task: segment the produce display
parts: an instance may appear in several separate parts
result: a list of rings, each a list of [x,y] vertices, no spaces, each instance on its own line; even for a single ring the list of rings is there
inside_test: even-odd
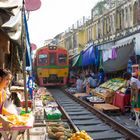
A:
[[[27,113],[27,114],[18,115],[14,115],[2,116],[4,120],[5,119],[7,121],[11,122],[10,126],[11,124],[11,127],[21,128],[22,126],[24,128],[25,126],[25,128],[29,126],[30,128],[33,124],[33,116],[32,115]],[[0,123],[0,128],[2,128],[2,123]]]
[[[22,116],[18,115],[12,115],[6,116],[6,119],[11,122],[14,126],[25,126],[27,123],[29,119],[29,115],[28,114],[26,115],[20,115]]]
[[[123,87],[119,90],[121,93],[125,93],[126,92],[126,88],[123,88]]]
[[[55,102],[54,98],[50,95],[43,95],[42,98],[42,102],[45,107],[47,104],[50,104],[50,102]]]
[[[50,120],[53,119],[61,119],[62,115],[62,114],[59,110],[58,108],[54,107],[48,107],[46,108],[45,109],[45,118]]]
[[[35,119],[42,120],[44,119],[44,109],[41,107],[36,107],[34,112],[35,116]]]
[[[101,98],[96,96],[90,96],[92,97],[87,97],[87,100],[90,102],[97,102],[99,103],[102,102],[100,103],[104,102],[104,99]]]
[[[99,93],[102,94],[108,93],[112,92],[112,90],[101,87],[98,87],[94,89],[94,91]]]
[[[113,78],[115,79],[111,79],[106,82],[102,84],[98,87],[94,89],[92,89],[92,91],[93,95],[101,98],[104,99],[105,103],[111,103],[112,105],[115,94],[115,92],[119,90],[124,87],[125,83],[125,80],[121,78]],[[124,92],[124,89],[123,90]]]
[[[93,140],[83,129],[82,131],[74,133],[71,138],[67,139],[70,140]]]
[[[47,102],[46,107],[58,108],[58,104],[54,101],[52,102]]]
[[[51,101],[55,101],[53,97],[50,95],[46,95],[42,96],[43,101],[44,100]]]
[[[72,131],[69,126],[68,123],[64,122],[48,122],[47,126],[48,124],[48,130],[47,128],[48,133],[48,137],[52,139],[59,140],[68,140],[68,137],[69,139],[72,135]]]
[[[94,96],[99,97],[103,99],[105,103],[112,103],[113,101],[114,95],[115,95],[113,90],[104,88],[102,87],[98,87],[93,90],[92,91],[92,92]],[[97,99],[98,99],[99,98],[97,98]]]
[[[118,90],[119,89],[124,86],[125,82],[125,80],[121,78],[113,78],[115,79],[111,79],[104,83],[99,86],[101,87],[113,90],[114,91]]]
[[[47,135],[48,139],[55,140],[92,140],[92,138],[84,131],[74,133],[70,126],[66,121],[67,120],[63,121],[63,115],[59,109],[60,109],[59,106],[51,94],[45,94],[43,91],[43,95],[41,95],[41,91],[44,89],[40,90],[40,96],[38,93],[35,101],[35,111],[38,111],[35,114],[35,116],[39,116],[40,113],[41,115],[43,110],[44,112],[44,120],[46,121],[46,125]],[[102,101],[102,99],[98,98],[95,97],[95,100],[100,101]],[[71,89],[70,90],[71,93],[75,90]],[[91,97],[90,100],[93,100]]]
[[[43,120],[44,118],[44,112],[42,100],[40,100],[40,97],[38,97],[35,99],[35,103],[34,114],[36,120]]]

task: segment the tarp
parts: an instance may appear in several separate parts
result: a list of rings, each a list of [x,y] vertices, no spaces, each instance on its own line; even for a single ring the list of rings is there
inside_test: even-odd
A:
[[[77,55],[77,56],[72,59],[72,67],[76,66],[76,64],[80,56],[80,54]]]
[[[98,68],[100,61],[100,53],[98,47],[95,47],[95,66],[97,66]]]
[[[83,51],[82,54],[82,66],[86,66],[91,64],[95,64],[95,54],[93,45],[92,45],[88,48],[86,49],[88,50]]]
[[[78,67],[82,65],[82,57],[81,53],[79,54],[75,57],[73,58],[72,63],[72,67],[78,66],[76,67]]]
[[[21,23],[21,12],[20,8],[17,8],[17,11],[16,15],[11,16],[10,19],[11,20],[9,20],[5,23],[1,26],[4,27],[12,28],[18,23],[22,24]]]
[[[28,71],[32,70],[32,65],[31,52],[31,47],[29,35],[28,28],[28,26],[26,16],[24,11],[24,21],[26,36],[26,70],[30,70]]]
[[[124,46],[116,49],[118,49],[117,51],[117,55],[118,55],[116,59],[112,60],[111,59],[104,62],[103,64],[103,68],[105,72],[112,72],[122,70],[126,68],[127,68],[128,61],[130,56],[134,53],[134,45],[128,44],[130,45],[126,45]]]
[[[13,5],[13,6],[17,6],[18,7],[14,8],[14,10],[7,9],[6,11],[7,15],[6,13],[8,19],[5,21],[2,20],[2,24],[1,27],[3,28],[10,38],[11,39],[19,43],[20,45],[19,41],[20,43],[21,31],[22,30],[21,23],[21,4],[18,5],[18,2],[14,2],[14,0],[12,0],[8,1],[0,2],[0,6],[5,6],[4,5],[6,6],[7,4],[7,8]],[[20,3],[23,1],[19,0]],[[1,10],[1,7],[0,8]]]
[[[0,8],[13,8],[19,6],[23,5],[22,4],[22,0],[3,0],[5,1],[0,1]]]

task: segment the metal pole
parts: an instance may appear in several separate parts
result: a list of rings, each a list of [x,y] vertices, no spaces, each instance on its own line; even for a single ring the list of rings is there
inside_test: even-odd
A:
[[[28,110],[27,98],[28,100],[27,96],[26,83],[26,45],[25,41],[26,39],[25,34],[24,21],[23,17],[24,19],[24,0],[23,1],[22,10],[21,15],[22,13],[21,17],[22,15],[22,32],[21,39],[21,43],[23,50],[23,71],[24,85],[24,89],[25,103],[25,109],[27,113]]]
[[[22,2],[21,20],[22,20],[21,24],[22,22],[22,28],[21,41],[21,45],[23,49],[23,71],[24,85],[24,90],[25,104],[25,110],[27,113],[28,109],[28,96],[26,86],[26,45],[25,40],[26,42],[26,37],[24,23],[24,18],[23,20],[24,16],[24,11],[25,13],[24,8],[24,0]],[[29,129],[27,129],[27,139],[30,140],[29,131]]]

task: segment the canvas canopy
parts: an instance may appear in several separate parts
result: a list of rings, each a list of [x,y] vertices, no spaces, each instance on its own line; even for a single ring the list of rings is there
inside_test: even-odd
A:
[[[118,55],[116,59],[112,60],[111,59],[104,62],[103,64],[103,68],[105,72],[112,72],[122,70],[126,68],[127,68],[128,60],[130,56],[134,53],[134,46],[130,44],[128,45],[126,45],[122,47],[119,47],[117,51],[117,55]]]
[[[72,67],[77,66],[81,66],[82,64],[82,56],[83,55],[79,54],[75,57],[74,57],[72,61],[74,61],[72,63]]]
[[[86,66],[91,64],[95,64],[95,57],[94,48],[92,44],[88,49],[82,52],[82,66]]]

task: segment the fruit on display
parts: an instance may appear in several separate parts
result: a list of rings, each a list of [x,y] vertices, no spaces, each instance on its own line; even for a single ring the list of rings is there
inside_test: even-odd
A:
[[[118,90],[119,89],[124,86],[125,82],[125,80],[121,78],[113,78],[115,79],[111,79],[99,86],[101,87],[113,90],[114,91]]]
[[[61,140],[68,140],[68,137],[69,139],[72,135],[72,131],[67,123],[61,122],[51,122],[49,123],[48,124],[48,128],[47,129],[48,133],[48,137],[52,139]]]
[[[25,126],[27,123],[29,119],[29,115],[8,115],[10,116],[6,116],[6,119],[11,122],[13,122],[11,123],[15,126]]]
[[[62,114],[58,108],[54,107],[46,107],[45,110],[45,119],[51,120],[60,119],[62,118]]]
[[[55,101],[55,99],[50,95],[46,95],[42,96],[43,101],[44,100],[51,101]]]
[[[83,129],[82,131],[74,133],[71,138],[67,139],[70,140],[93,140]]]

